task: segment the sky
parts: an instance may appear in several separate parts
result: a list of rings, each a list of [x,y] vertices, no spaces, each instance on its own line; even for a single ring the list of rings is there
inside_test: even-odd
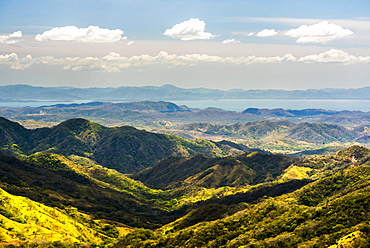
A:
[[[158,86],[169,84],[184,88],[243,89],[279,89],[292,90],[330,88],[358,88],[370,86],[370,0],[364,0],[212,0],[49,0],[0,0],[0,85],[25,84],[38,86],[107,87],[134,86]]]

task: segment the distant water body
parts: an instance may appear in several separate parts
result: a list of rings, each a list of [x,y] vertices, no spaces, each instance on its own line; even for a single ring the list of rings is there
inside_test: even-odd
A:
[[[20,101],[13,101],[9,102],[5,101],[0,101],[0,107],[34,107],[49,106],[59,104],[74,104],[74,103],[78,104],[92,102],[89,100],[82,100],[66,101],[62,101],[44,100],[24,100]]]
[[[357,110],[366,112],[370,111],[370,100],[327,100],[305,99],[222,99],[218,100],[210,100],[188,101],[171,101],[178,105],[185,105],[192,108],[198,108],[202,109],[210,107],[220,108],[225,110],[236,111],[242,111],[248,108],[259,108],[272,109],[279,108],[297,110],[314,108],[318,109],[333,110],[341,111],[339,110]]]
[[[329,110],[350,110],[354,111],[357,110],[366,112],[370,111],[370,100],[327,100],[305,99],[221,99],[217,100],[210,100],[188,101],[169,101],[179,105],[185,105],[191,108],[195,108],[204,109],[210,107],[219,108],[231,111],[242,111],[248,108],[259,108],[272,109],[279,108],[297,110],[313,108]],[[90,100],[78,100],[76,101],[33,101],[11,102],[0,102],[0,106],[17,107],[36,107],[60,104],[84,103],[91,102]]]

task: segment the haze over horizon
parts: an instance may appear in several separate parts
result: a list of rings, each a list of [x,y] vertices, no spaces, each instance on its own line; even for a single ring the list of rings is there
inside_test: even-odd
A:
[[[0,85],[24,84],[37,86],[104,87],[137,86],[160,86],[168,84],[183,88],[242,89],[271,89],[294,90],[330,88],[360,88],[369,86],[370,68],[370,2],[365,0],[345,1],[287,1],[253,1],[249,0],[217,1],[204,0],[174,1],[161,0],[117,1],[58,0],[46,2],[38,0],[24,1],[0,1]]]
[[[262,89],[258,88],[252,89],[232,88],[228,89],[224,89],[208,87],[198,86],[200,87],[194,86],[177,86],[173,84],[151,85],[128,85],[106,86],[97,86],[79,85],[75,86],[71,85],[49,85],[23,84],[14,84],[10,84],[0,85],[0,87],[5,86],[29,86],[33,87],[54,88],[73,88],[78,89],[101,88],[101,89],[108,88],[132,87],[136,88],[157,87],[159,88],[168,86],[170,87],[174,87],[187,90],[198,89],[220,90],[223,91],[283,91],[287,92],[294,91],[310,91],[331,89],[336,90],[336,89],[341,90],[355,90],[359,89],[370,88],[370,86],[356,87],[333,87],[317,88],[295,89],[266,88]]]

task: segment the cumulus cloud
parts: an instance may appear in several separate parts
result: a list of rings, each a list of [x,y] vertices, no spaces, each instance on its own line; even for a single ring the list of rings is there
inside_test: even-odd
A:
[[[206,22],[200,20],[197,18],[192,18],[188,20],[175,25],[170,29],[166,29],[164,33],[163,34],[176,39],[180,39],[185,41],[189,40],[206,39],[211,39],[217,36],[210,33],[206,32],[205,31]]]
[[[261,37],[267,37],[274,36],[278,34],[278,32],[273,29],[265,29],[261,31],[256,34],[256,36]]]
[[[235,39],[227,39],[221,42],[224,44],[236,43],[240,43],[240,41]]]
[[[204,54],[189,54],[183,55],[169,54],[163,51],[155,56],[145,54],[137,56],[126,57],[114,52],[102,57],[73,57],[55,58],[51,56],[47,56],[35,58],[29,55],[25,57],[21,58],[14,53],[4,55],[0,55],[0,65],[5,65],[17,70],[23,70],[28,68],[33,65],[47,65],[60,66],[65,70],[81,71],[85,70],[90,71],[120,72],[126,68],[133,67],[137,67],[151,65],[160,65],[169,67],[182,66],[193,66],[208,63],[217,63],[243,65],[277,63],[340,63],[346,65],[364,63],[370,63],[370,56],[365,57],[352,55],[340,50],[333,49],[323,53],[305,56],[300,58],[296,58],[291,54],[287,54],[283,56],[265,57],[252,56],[230,57],[223,57]]]
[[[10,53],[12,54],[0,55],[0,64],[5,64],[10,66],[10,68],[18,70],[22,70],[27,68],[31,66],[34,62],[32,57],[31,55],[27,55],[27,56],[23,58],[19,58],[17,54],[15,53]]]
[[[113,30],[97,27],[99,26],[90,26],[86,28],[79,28],[75,26],[66,26],[64,27],[56,27],[41,34],[36,35],[35,39],[39,41],[65,41],[88,42],[93,42],[97,43],[110,42],[116,42],[122,39],[126,39],[128,37],[122,37],[124,32],[119,29]]]
[[[21,31],[17,31],[13,33],[8,35],[0,35],[0,43],[9,44],[13,44],[19,42],[21,37],[22,37],[22,33]]]
[[[125,45],[129,46],[133,44],[134,42],[135,41],[130,41]]]
[[[332,23],[327,22],[329,21],[323,21],[316,24],[310,25],[302,25],[296,29],[292,29],[286,32],[286,35],[294,38],[298,38],[297,41],[299,43],[318,43],[325,44],[331,41],[344,38],[352,35],[353,33],[350,29],[345,29],[339,25]]]

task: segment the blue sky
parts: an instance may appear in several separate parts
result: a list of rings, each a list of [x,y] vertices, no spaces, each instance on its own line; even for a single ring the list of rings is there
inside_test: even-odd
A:
[[[226,89],[238,88],[251,89],[355,88],[369,86],[370,66],[370,0],[342,1],[293,1],[203,0],[194,1],[166,0],[140,0],[132,1],[104,0],[58,0],[50,1],[0,0],[0,85],[23,84],[46,86],[104,87],[156,85],[170,84],[187,88],[202,87]]]

